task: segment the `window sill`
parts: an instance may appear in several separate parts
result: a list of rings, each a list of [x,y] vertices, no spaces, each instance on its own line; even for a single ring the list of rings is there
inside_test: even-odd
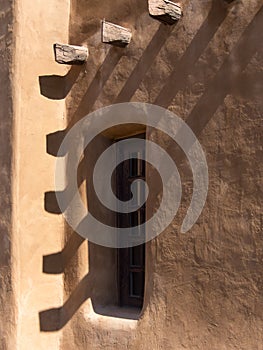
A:
[[[96,310],[92,310],[87,316],[88,320],[94,323],[97,323],[102,326],[121,329],[134,329],[137,327],[137,323],[139,319],[141,314],[141,310],[136,308],[130,307],[107,306],[105,307],[96,307]]]

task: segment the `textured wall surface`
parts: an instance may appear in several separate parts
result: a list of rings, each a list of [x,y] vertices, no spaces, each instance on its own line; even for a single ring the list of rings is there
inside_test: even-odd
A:
[[[3,350],[14,346],[15,336],[15,311],[13,294],[12,273],[12,249],[11,245],[12,229],[12,181],[13,176],[12,167],[13,150],[12,137],[13,115],[12,78],[12,69],[13,37],[13,1],[3,0],[0,3],[0,348]]]
[[[17,349],[59,349],[60,332],[49,334],[41,331],[39,317],[41,311],[61,304],[63,299],[63,279],[60,274],[50,275],[51,266],[46,262],[44,257],[61,251],[64,225],[61,217],[45,210],[50,206],[49,193],[54,190],[54,168],[55,158],[47,152],[47,146],[46,135],[64,127],[65,123],[65,105],[64,101],[51,100],[44,95],[45,88],[50,79],[57,75],[64,76],[67,72],[67,68],[56,63],[54,59],[53,46],[54,42],[67,42],[69,13],[69,1],[40,1],[33,3],[27,0],[15,1],[16,18],[16,33],[14,83],[15,87],[14,102],[14,134],[12,142],[15,147],[14,153],[15,177],[13,181],[13,204],[15,211],[13,232],[14,258],[12,265],[15,271],[16,300],[18,309],[16,321],[17,327]],[[58,264],[54,265],[58,270]]]
[[[210,183],[207,203],[201,216],[191,231],[184,236],[178,232],[190,202],[192,191],[192,178],[189,166],[171,141],[158,133],[148,130],[148,137],[167,148],[177,163],[183,180],[183,201],[177,217],[164,233],[147,245],[147,266],[144,310],[139,321],[126,321],[100,317],[92,313],[88,300],[81,304],[76,302],[75,293],[80,287],[83,280],[67,296],[66,309],[69,301],[74,311],[74,316],[67,318],[64,329],[63,348],[92,349],[236,349],[262,349],[263,308],[262,287],[262,215],[260,210],[262,166],[260,162],[262,155],[260,120],[262,113],[261,91],[262,87],[262,30],[263,21],[262,0],[234,1],[230,6],[224,1],[183,1],[184,17],[173,27],[163,25],[148,16],[147,1],[131,0],[103,1],[87,1],[76,0],[72,2],[70,29],[70,43],[89,45],[90,56],[86,66],[79,74],[67,100],[69,125],[73,125],[79,119],[95,109],[117,102],[138,101],[154,103],[169,109],[185,120],[197,135],[205,151],[208,160]],[[133,37],[130,45],[124,49],[101,44],[100,22],[103,18],[132,30]],[[87,288],[91,288],[89,279],[85,277]],[[74,273],[68,270],[68,281]]]
[[[0,148],[0,179],[1,183],[0,202],[0,349],[11,349],[148,350],[217,349],[261,350],[263,342],[263,276],[262,212],[260,208],[262,193],[262,82],[263,0],[236,0],[229,4],[223,0],[183,0],[184,15],[176,26],[167,26],[148,16],[147,0],[53,0],[33,2],[21,0],[15,2],[16,43],[12,67],[12,2],[7,0],[0,0]],[[147,244],[145,305],[139,320],[102,316],[97,305],[110,303],[109,296],[116,302],[114,267],[116,262],[114,251],[89,244],[65,225],[55,199],[54,186],[54,166],[59,145],[69,128],[90,112],[104,106],[125,101],[136,101],[153,103],[169,109],[185,120],[195,133],[203,147],[208,161],[210,185],[206,205],[197,223],[186,235],[180,234],[180,227],[192,196],[192,172],[184,156],[171,140],[156,130],[147,129],[147,137],[166,148],[177,164],[183,182],[183,199],[178,213],[173,222],[159,237]],[[90,56],[84,66],[66,67],[55,64],[52,46],[55,42],[89,46]],[[101,43],[101,22],[102,18],[132,30],[132,41],[125,49]],[[79,168],[80,191],[84,199],[87,191],[87,167]],[[156,185],[149,169],[150,187]],[[108,141],[104,138],[100,146],[105,147]]]

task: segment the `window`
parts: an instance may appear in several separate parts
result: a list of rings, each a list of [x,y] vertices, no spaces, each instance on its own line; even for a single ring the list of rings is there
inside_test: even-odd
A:
[[[118,265],[119,287],[119,301],[121,306],[132,306],[141,308],[143,304],[145,276],[145,243],[131,248],[126,248],[118,249]],[[128,154],[129,160],[123,162],[118,166],[116,176],[116,188],[117,196],[122,200],[129,200],[131,195],[130,188],[131,183],[136,179],[141,179],[145,180],[145,162],[139,158],[145,153],[145,149],[139,149],[135,152]],[[135,243],[137,237],[146,234],[140,229],[136,229],[137,226],[145,222],[145,205],[137,210],[135,210],[131,207],[129,214],[117,214],[118,227],[130,227],[130,234]],[[143,195],[140,186],[137,186],[138,198]],[[141,134],[134,137],[145,139],[145,134]],[[125,149],[121,148],[120,152],[125,152]]]

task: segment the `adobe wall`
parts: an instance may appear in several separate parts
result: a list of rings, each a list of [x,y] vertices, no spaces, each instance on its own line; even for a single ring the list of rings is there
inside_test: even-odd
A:
[[[65,109],[65,103],[63,99],[51,99],[46,96],[51,80],[67,74],[68,68],[57,65],[54,61],[53,46],[54,42],[67,42],[70,2],[66,0],[32,2],[25,0],[17,0],[15,4],[15,32],[16,42],[13,61],[14,67],[14,110],[13,115],[14,123],[12,144],[14,148],[14,160],[15,176],[12,180],[13,184],[12,202],[14,210],[12,243],[14,247],[12,267],[14,271],[13,281],[15,288],[15,297],[18,310],[15,321],[16,325],[17,349],[58,349],[60,345],[60,332],[49,334],[40,330],[39,312],[61,304],[63,299],[63,278],[60,273],[50,274],[52,268],[43,257],[61,252],[63,239],[64,225],[61,217],[45,210],[51,205],[50,193],[54,190],[54,174],[55,158],[48,153],[46,136],[51,133],[64,128],[66,124]],[[54,89],[59,90],[58,84],[51,83]],[[11,331],[8,337],[12,337],[15,330]],[[13,308],[6,298],[5,303]],[[16,349],[13,345],[7,349]],[[55,264],[56,270],[59,264]]]
[[[13,8],[13,1],[5,0],[0,2],[0,102],[0,170],[0,251],[0,335],[0,348],[5,349],[10,348],[15,346],[15,322],[16,312],[14,300],[14,292],[12,263],[15,261],[12,258],[12,185],[13,173],[12,165],[13,157],[12,129],[13,123],[13,96],[12,71],[13,73],[12,60],[14,43],[13,28],[13,21],[14,17]]]
[[[179,229],[189,205],[192,193],[192,179],[191,170],[180,152],[174,151],[173,144],[162,135],[148,129],[148,138],[157,141],[166,148],[177,162],[183,181],[183,201],[177,217],[164,233],[147,245],[147,266],[144,310],[139,321],[128,321],[101,317],[93,312],[89,300],[77,304],[74,291],[67,296],[74,311],[74,317],[67,318],[67,323],[64,328],[63,348],[92,349],[235,349],[260,349],[262,342],[262,246],[262,220],[260,212],[260,158],[260,116],[262,112],[259,75],[263,64],[260,48],[263,14],[261,1],[235,1],[229,5],[222,1],[184,1],[184,17],[175,27],[164,26],[148,16],[147,1],[132,0],[128,1],[99,1],[90,2],[75,0],[72,4],[70,27],[70,43],[89,45],[90,57],[85,67],[80,73],[67,99],[68,121],[70,125],[97,108],[120,102],[135,101],[154,103],[172,111],[185,120],[197,135],[204,149],[208,162],[210,183],[207,202],[203,212],[195,226],[185,235],[180,234]],[[103,18],[131,29],[133,33],[132,43],[125,49],[101,44],[100,22]],[[87,289],[93,284],[84,276],[75,292],[84,281]],[[68,281],[74,274],[71,270],[68,274]]]
[[[0,267],[1,271],[0,306],[1,349],[130,349],[165,349],[169,350],[192,349],[261,349],[263,320],[262,279],[262,215],[260,211],[262,167],[260,120],[262,113],[262,57],[263,13],[261,0],[234,1],[228,6],[224,0],[183,0],[184,16],[176,26],[166,26],[148,16],[147,0],[104,0],[40,1],[16,0],[14,16],[16,43],[12,61],[6,48],[13,45],[9,31],[13,22],[12,2],[2,0],[0,24],[0,77],[6,90],[0,89],[1,119],[0,131],[1,165],[0,228]],[[162,144],[177,163],[183,183],[183,201],[174,222],[158,238],[147,244],[146,283],[144,308],[139,321],[113,317],[106,317],[96,312],[96,303],[109,303],[104,288],[109,288],[113,299],[115,295],[111,281],[115,260],[114,252],[88,244],[65,224],[55,200],[54,185],[54,166],[59,145],[67,130],[77,121],[90,112],[103,106],[126,101],[150,102],[169,109],[185,120],[196,134],[204,149],[208,161],[210,185],[206,205],[197,223],[187,234],[182,235],[179,230],[192,196],[192,179],[191,170],[184,157],[170,140],[154,130],[147,129],[147,137]],[[90,56],[85,66],[68,68],[55,63],[52,46],[56,42],[89,45]],[[130,28],[134,39],[126,49],[101,44],[100,26],[103,18]],[[80,189],[84,199],[86,191],[84,182]],[[82,179],[87,168],[80,171]]]

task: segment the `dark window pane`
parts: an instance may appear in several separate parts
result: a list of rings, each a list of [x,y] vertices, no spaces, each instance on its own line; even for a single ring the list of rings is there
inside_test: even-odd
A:
[[[130,262],[131,266],[142,267],[143,267],[144,263],[144,259],[143,254],[144,246],[142,245],[138,245],[140,246],[137,246],[130,248]]]
[[[129,216],[130,218],[130,227],[136,226],[140,224],[139,219],[139,212],[132,212],[132,214],[131,212]]]
[[[145,243],[143,245],[127,248],[120,249],[118,255],[120,304],[139,307],[141,308],[143,301],[144,285],[145,249]],[[125,201],[132,199],[131,190],[131,183],[137,178],[145,181],[145,161],[141,160],[141,159],[145,153],[145,146],[140,145],[141,148],[135,149],[131,153],[129,149],[117,148],[117,152],[121,152],[122,155],[128,156],[127,160],[122,162],[120,166],[116,170],[116,190],[118,198]],[[130,238],[135,244],[142,235],[145,236],[145,227],[134,228],[146,222],[145,221],[145,205],[144,203],[139,210],[137,205],[145,202],[145,195],[142,184],[141,182],[137,182],[135,198],[138,198],[138,202],[133,198],[129,213],[125,215],[119,213],[117,219],[119,224],[121,223],[120,227],[130,227]],[[139,138],[145,138],[145,135],[139,135]],[[117,153],[117,159],[119,157]]]
[[[142,225],[145,221],[145,212],[142,208],[142,210],[137,211],[129,214],[129,218],[130,236],[134,237],[136,240],[136,237],[139,237],[143,235],[145,230],[143,226],[139,226]]]
[[[144,152],[134,152],[129,155],[129,176],[132,177],[136,177],[145,176],[145,161],[141,159],[143,156]]]
[[[144,284],[144,276],[143,272],[131,272],[130,275],[130,296],[133,297],[141,297],[143,296]]]
[[[138,176],[140,175],[139,171],[140,171],[139,159],[136,157],[138,157],[138,153],[133,153],[130,155],[129,164],[129,175],[132,177]]]

